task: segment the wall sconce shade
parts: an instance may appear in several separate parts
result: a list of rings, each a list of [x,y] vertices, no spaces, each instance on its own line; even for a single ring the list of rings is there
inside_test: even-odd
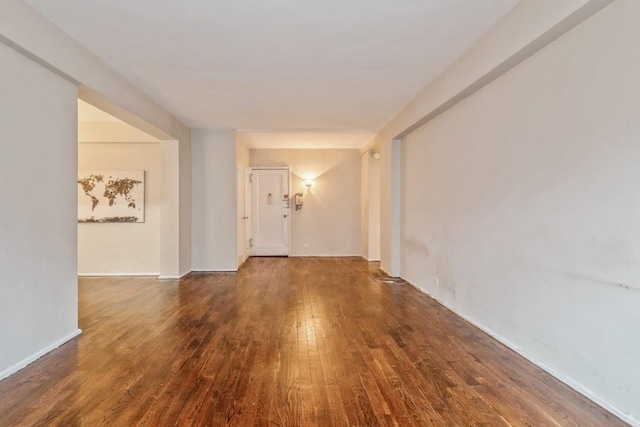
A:
[[[306,179],[305,182],[306,187],[310,188],[311,186],[312,188],[313,183],[313,179]]]

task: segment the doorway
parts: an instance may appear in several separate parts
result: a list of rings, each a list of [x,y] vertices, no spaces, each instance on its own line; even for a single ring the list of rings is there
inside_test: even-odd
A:
[[[251,178],[252,212],[251,218],[252,222],[251,256],[288,256],[290,249],[290,205],[289,201],[290,173],[289,168],[252,168]]]
[[[79,276],[161,276],[161,267],[163,183],[165,178],[163,164],[163,143],[158,139],[86,102],[78,99],[78,188],[77,267]]]

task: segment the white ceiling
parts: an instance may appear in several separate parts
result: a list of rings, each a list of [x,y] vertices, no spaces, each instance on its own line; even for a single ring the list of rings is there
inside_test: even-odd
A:
[[[222,0],[55,0],[27,0],[37,9],[191,127],[249,129],[379,129],[513,6],[517,0]]]

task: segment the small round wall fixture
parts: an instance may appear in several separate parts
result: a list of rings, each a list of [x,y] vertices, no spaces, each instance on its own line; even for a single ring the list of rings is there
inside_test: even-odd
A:
[[[374,152],[372,155],[372,156],[375,160],[379,160],[381,156],[379,152]]]

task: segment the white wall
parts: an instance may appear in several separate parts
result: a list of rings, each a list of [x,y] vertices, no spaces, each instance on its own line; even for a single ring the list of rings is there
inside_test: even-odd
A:
[[[179,174],[168,177],[163,169],[163,178],[166,183],[170,179],[172,183],[178,185],[178,196],[167,201],[163,192],[163,204],[169,204],[174,213],[177,204],[178,224],[178,237],[177,235],[178,248],[177,252],[170,250],[166,251],[166,257],[179,258],[179,276],[181,277],[191,272],[192,261],[191,260],[191,232],[192,182],[191,161],[192,161],[190,129],[187,129],[183,134],[171,143],[178,146],[178,162]]]
[[[360,150],[328,149],[251,149],[251,167],[275,167],[279,166],[291,168],[291,195],[301,191],[304,195],[304,207],[300,210],[291,209],[291,256],[361,256],[360,203]],[[314,178],[313,188],[308,189],[303,182],[307,177]]]
[[[250,173],[250,149],[242,132],[236,132],[236,186],[237,190],[236,197],[236,222],[237,232],[236,241],[237,267],[239,268],[246,260],[249,256],[250,252],[250,247],[248,241],[250,239],[251,217],[251,196],[250,194],[251,188],[247,178]]]
[[[0,135],[2,143],[0,193],[0,234],[2,243],[0,247],[0,352],[0,379],[79,332],[77,326],[76,230],[77,164],[77,90],[75,86],[4,45],[0,44]]]
[[[120,143],[80,143],[78,147],[78,169],[102,169],[145,170],[145,223],[102,223],[78,223],[78,274],[83,275],[160,275],[161,190],[161,152],[159,143]]]
[[[403,175],[401,275],[566,381],[637,426],[640,419],[640,260],[640,147],[637,140],[640,133],[640,56],[635,54],[640,33],[636,17],[640,15],[640,1],[618,0],[484,88],[406,136],[402,156]]]
[[[372,157],[374,152],[380,152],[376,149],[368,152],[369,159],[368,174],[368,189],[369,208],[367,213],[368,221],[367,231],[368,237],[367,241],[368,247],[367,252],[368,254],[367,259],[370,261],[379,261],[381,244],[380,237],[380,159],[375,159]]]
[[[239,132],[240,133],[236,133],[236,161],[246,167],[250,167],[250,149],[246,141],[246,137],[243,133]]]
[[[370,151],[361,152],[361,178],[360,176],[361,184],[360,188],[361,208],[361,215],[360,219],[361,231],[361,254],[365,259],[369,259],[369,213],[370,209],[369,192],[369,165],[372,160]]]
[[[380,261],[380,256],[380,160],[373,157],[373,154],[379,152],[378,147],[361,153],[361,238],[362,256],[369,261]]]
[[[394,198],[397,193],[392,187],[392,146],[392,140],[399,138],[418,127],[484,86],[573,28],[614,0],[520,0],[516,6],[473,46],[469,49],[440,76],[420,93],[380,131],[376,139],[381,155],[381,264],[384,270],[390,272],[398,272],[399,264],[397,253],[392,253],[395,241],[391,231],[398,226],[399,218],[394,208],[396,204]]]
[[[198,129],[192,131],[192,251],[192,269],[198,271],[233,271],[237,270],[236,247],[237,232],[236,219],[237,202],[236,197],[236,144],[235,131],[223,130],[218,131]]]
[[[46,194],[47,220],[35,217],[37,199],[32,197],[36,184],[30,182],[23,186],[24,194],[7,196],[8,203],[0,208],[4,227],[12,227],[9,233],[3,230],[1,270],[12,287],[2,291],[2,319],[4,327],[0,333],[0,375],[10,372],[75,333],[77,326],[76,264],[77,260],[76,188],[77,174],[77,98],[80,94],[83,99],[163,140],[163,206],[161,272],[165,277],[176,277],[190,271],[190,131],[182,123],[22,0],[0,0],[0,40],[2,52],[2,96],[0,103],[3,119],[0,124],[3,141],[24,141],[20,144],[7,143],[8,148],[2,157],[4,185],[14,184],[25,174],[47,174],[47,181],[54,188]],[[66,194],[65,178],[73,183]],[[9,189],[1,188],[3,198]],[[21,232],[19,240],[14,233]]]
[[[190,272],[190,236],[191,205],[190,200],[190,130],[169,112],[116,72],[95,55],[70,37],[26,2],[19,0],[0,0],[0,41],[31,58],[46,68],[79,86],[79,96],[84,100],[163,141],[161,145],[163,161],[163,202],[161,254],[161,273],[163,277],[178,277]]]
[[[158,139],[124,122],[119,121],[78,121],[78,136],[79,142],[107,142],[112,143],[116,142],[135,143],[159,143]],[[79,120],[83,120],[82,113],[79,113]]]

